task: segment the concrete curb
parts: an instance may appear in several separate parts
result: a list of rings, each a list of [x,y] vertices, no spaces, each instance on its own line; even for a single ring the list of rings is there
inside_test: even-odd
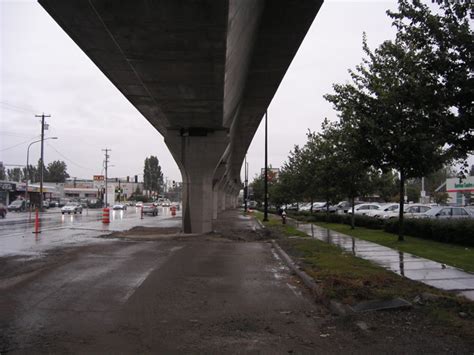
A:
[[[318,298],[322,298],[323,296],[321,288],[317,284],[312,277],[302,270],[299,267],[291,258],[278,244],[275,240],[272,240],[272,245],[275,249],[280,257],[284,260],[288,267],[296,274],[300,277],[303,282]],[[349,307],[341,303],[334,300],[331,300],[328,305],[331,312],[336,315],[344,317],[349,316],[354,314],[354,311]]]
[[[307,287],[315,293],[318,297],[322,296],[322,292],[320,288],[313,279],[305,272],[299,268],[299,267],[291,258],[278,244],[275,240],[271,240],[273,248],[274,247],[278,254],[284,261],[287,265],[303,282]]]
[[[257,222],[259,224],[260,228],[265,229],[267,228],[264,226],[264,225],[258,218],[254,217],[254,218]]]

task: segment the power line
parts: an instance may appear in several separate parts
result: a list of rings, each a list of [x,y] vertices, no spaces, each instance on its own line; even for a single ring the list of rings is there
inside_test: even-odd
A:
[[[12,149],[19,146],[30,142],[31,140],[39,137],[39,135],[34,137],[33,137],[29,139],[28,140],[17,144],[0,150],[0,152],[1,152]]]
[[[64,159],[71,163],[77,167],[81,168],[81,169],[90,171],[90,168],[85,167],[79,164],[78,164],[70,159],[64,155],[52,145],[49,143],[46,144],[55,151]]]
[[[18,110],[30,113],[34,113],[38,112],[30,108],[25,106],[25,107],[20,106],[12,104],[9,103],[4,101],[0,101],[0,105],[7,109],[14,110]]]

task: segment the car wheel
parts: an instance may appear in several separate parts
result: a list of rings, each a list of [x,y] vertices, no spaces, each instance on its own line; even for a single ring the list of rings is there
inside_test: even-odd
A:
[[[65,212],[61,212],[63,216],[65,213]]]
[[[80,214],[82,214],[82,210],[81,209]]]

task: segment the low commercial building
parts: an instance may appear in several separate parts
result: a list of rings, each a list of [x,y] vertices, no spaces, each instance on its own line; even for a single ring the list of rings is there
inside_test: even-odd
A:
[[[449,203],[460,206],[474,204],[474,176],[470,176],[465,179],[452,178],[447,179],[446,184],[446,191],[449,195]]]

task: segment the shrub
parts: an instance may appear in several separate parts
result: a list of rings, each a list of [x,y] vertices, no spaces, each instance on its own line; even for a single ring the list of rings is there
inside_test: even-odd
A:
[[[445,243],[450,243],[468,246],[474,246],[474,219],[450,220],[416,219],[404,218],[404,234],[408,236],[433,240]],[[351,225],[351,214],[322,213],[298,212],[291,211],[287,214],[292,217],[301,221],[310,222],[320,222],[346,224]],[[399,230],[399,224],[398,219],[385,220],[364,216],[355,216],[355,226],[373,229],[382,229],[387,232],[397,234]]]
[[[406,218],[404,225],[404,233],[410,236],[419,238],[435,240],[440,242],[457,244],[469,246],[474,246],[474,219],[452,220],[415,219],[410,219]],[[399,229],[399,224],[398,220],[385,221],[384,231],[391,233],[398,233]]]

